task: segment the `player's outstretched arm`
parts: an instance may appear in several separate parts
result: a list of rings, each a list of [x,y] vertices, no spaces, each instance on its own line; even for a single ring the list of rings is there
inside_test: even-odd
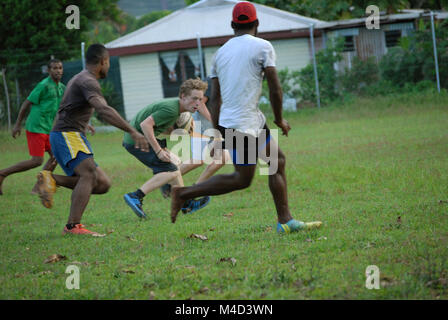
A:
[[[26,117],[32,105],[31,101],[27,100],[26,98],[24,102],[23,102],[21,107],[15,124],[12,130],[12,137],[15,138],[21,134],[21,126],[23,121]]]
[[[104,121],[118,128],[131,134],[131,136],[135,143],[136,148],[146,152],[149,151],[149,146],[148,142],[145,137],[141,134],[134,128],[124,119],[123,119],[115,109],[107,105],[105,99],[98,97],[94,97],[89,100],[89,104],[95,108],[95,109]]]
[[[275,67],[268,67],[265,69],[265,73],[268,85],[269,91],[270,97],[269,95],[271,105],[275,118],[274,123],[282,130],[282,134],[287,136],[290,129],[291,129],[287,121],[283,119],[282,112],[282,102],[283,95],[280,83],[277,72]]]
[[[210,104],[209,102],[210,109],[210,113],[213,126],[216,130],[218,128],[219,118],[221,103],[221,99],[220,88],[219,79],[217,78],[212,78],[212,84],[210,96]]]
[[[151,147],[154,151],[159,159],[165,162],[170,162],[170,159],[169,152],[161,147],[157,141],[156,136],[155,138],[154,130],[155,122],[152,116],[150,116],[140,123],[140,126]]]

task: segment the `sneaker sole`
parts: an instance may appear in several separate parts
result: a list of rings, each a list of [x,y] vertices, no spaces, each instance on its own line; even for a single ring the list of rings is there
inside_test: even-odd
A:
[[[315,222],[305,222],[305,224],[303,227],[294,229],[291,229],[289,226],[285,225],[284,229],[277,229],[277,233],[284,234],[289,234],[294,232],[298,232],[308,230],[317,229],[321,227],[322,226],[322,222],[321,221],[317,221]]]
[[[145,218],[147,217],[145,213],[143,212],[132,203],[129,196],[127,194],[123,196],[125,201],[128,205],[139,218]]]
[[[44,177],[42,173],[38,173],[37,177],[38,181],[38,188],[37,192],[39,196],[44,207],[51,209],[53,205],[53,201],[52,194],[46,190],[44,183]]]
[[[195,212],[203,208],[208,205],[211,199],[210,197],[209,197],[207,202],[196,208],[194,208],[187,212],[184,213],[189,214],[190,214]]]

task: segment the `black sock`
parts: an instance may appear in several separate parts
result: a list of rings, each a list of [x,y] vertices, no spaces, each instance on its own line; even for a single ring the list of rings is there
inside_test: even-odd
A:
[[[145,197],[145,195],[140,189],[136,189],[138,190],[133,193],[137,196],[137,197],[141,199]]]
[[[66,224],[67,229],[70,230],[74,228],[78,223],[69,223],[71,224]]]
[[[182,207],[183,208],[187,208],[190,204],[192,200],[191,199],[186,201],[185,201]]]

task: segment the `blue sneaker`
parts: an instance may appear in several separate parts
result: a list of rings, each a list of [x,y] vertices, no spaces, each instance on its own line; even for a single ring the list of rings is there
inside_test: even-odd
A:
[[[193,199],[194,200],[189,200],[189,202],[186,207],[186,204],[184,204],[184,208],[182,208],[182,212],[185,214],[190,214],[203,208],[208,205],[208,204],[210,201],[210,196],[205,196],[197,200]]]
[[[124,199],[125,201],[139,218],[145,218],[147,217],[143,210],[142,209],[143,199],[138,198],[134,193],[129,193],[124,195]]]
[[[277,232],[280,233],[287,233],[285,234],[302,230],[308,230],[317,228],[321,227],[322,223],[321,221],[308,222],[304,222],[293,219],[292,219],[285,224],[283,224],[277,223]]]

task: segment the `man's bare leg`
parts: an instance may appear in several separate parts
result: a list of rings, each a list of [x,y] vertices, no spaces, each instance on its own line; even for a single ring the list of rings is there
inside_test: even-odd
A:
[[[227,163],[230,161],[230,155],[228,151],[224,149],[221,153],[221,157],[214,159],[214,161],[207,165],[207,166],[200,176],[196,182],[196,184],[203,182],[212,176],[219,170]]]
[[[187,161],[186,161],[181,164],[179,168],[182,176],[193,170],[203,165],[204,162],[200,160],[196,160],[191,159]]]
[[[155,175],[153,177],[140,187],[140,189],[145,195],[162,186],[166,184],[167,183],[172,182],[176,185],[184,186],[183,185],[183,181],[182,176],[180,170],[176,170],[178,171],[170,172],[162,172]]]
[[[246,166],[234,165],[235,171],[231,174],[223,174],[214,176],[203,182],[189,187],[173,187],[171,194],[172,199],[171,204],[171,219],[174,224],[178,213],[181,209],[184,202],[195,197],[225,194],[237,190],[249,187],[253,178],[255,173],[256,165],[250,165]]]
[[[92,191],[92,194],[102,194],[107,193],[111,185],[111,182],[109,178],[106,174],[100,167],[96,167],[96,181],[95,186]],[[52,174],[52,176],[55,180],[57,186],[61,186],[70,189],[74,189],[76,186],[80,177],[78,176],[65,176]]]
[[[274,172],[271,172],[269,176],[269,185],[270,191],[273,197],[278,217],[278,222],[283,224],[294,218],[290,214],[288,203],[287,184],[285,170],[286,163],[286,159],[284,154],[279,147],[275,140],[271,138],[265,150],[260,154],[260,158],[267,162],[270,161],[277,161],[275,167],[278,169]],[[271,157],[271,154],[276,156]]]
[[[71,200],[70,214],[68,220],[67,224],[80,224],[82,216],[88,203],[93,190],[96,185],[97,175],[97,169],[95,164],[93,158],[87,158],[80,163],[74,170],[79,179],[76,184],[73,190]]]
[[[56,160],[50,152],[49,151],[50,156],[49,160],[46,162],[42,170],[46,170],[52,172],[53,172],[57,165],[57,161]],[[31,192],[31,194],[38,194],[38,183],[36,182]]]
[[[2,184],[5,178],[10,175],[16,173],[26,171],[37,167],[41,165],[42,165],[44,157],[40,157],[32,156],[31,160],[26,160],[15,164],[15,165],[9,167],[2,170],[0,170],[0,195],[2,195]]]

